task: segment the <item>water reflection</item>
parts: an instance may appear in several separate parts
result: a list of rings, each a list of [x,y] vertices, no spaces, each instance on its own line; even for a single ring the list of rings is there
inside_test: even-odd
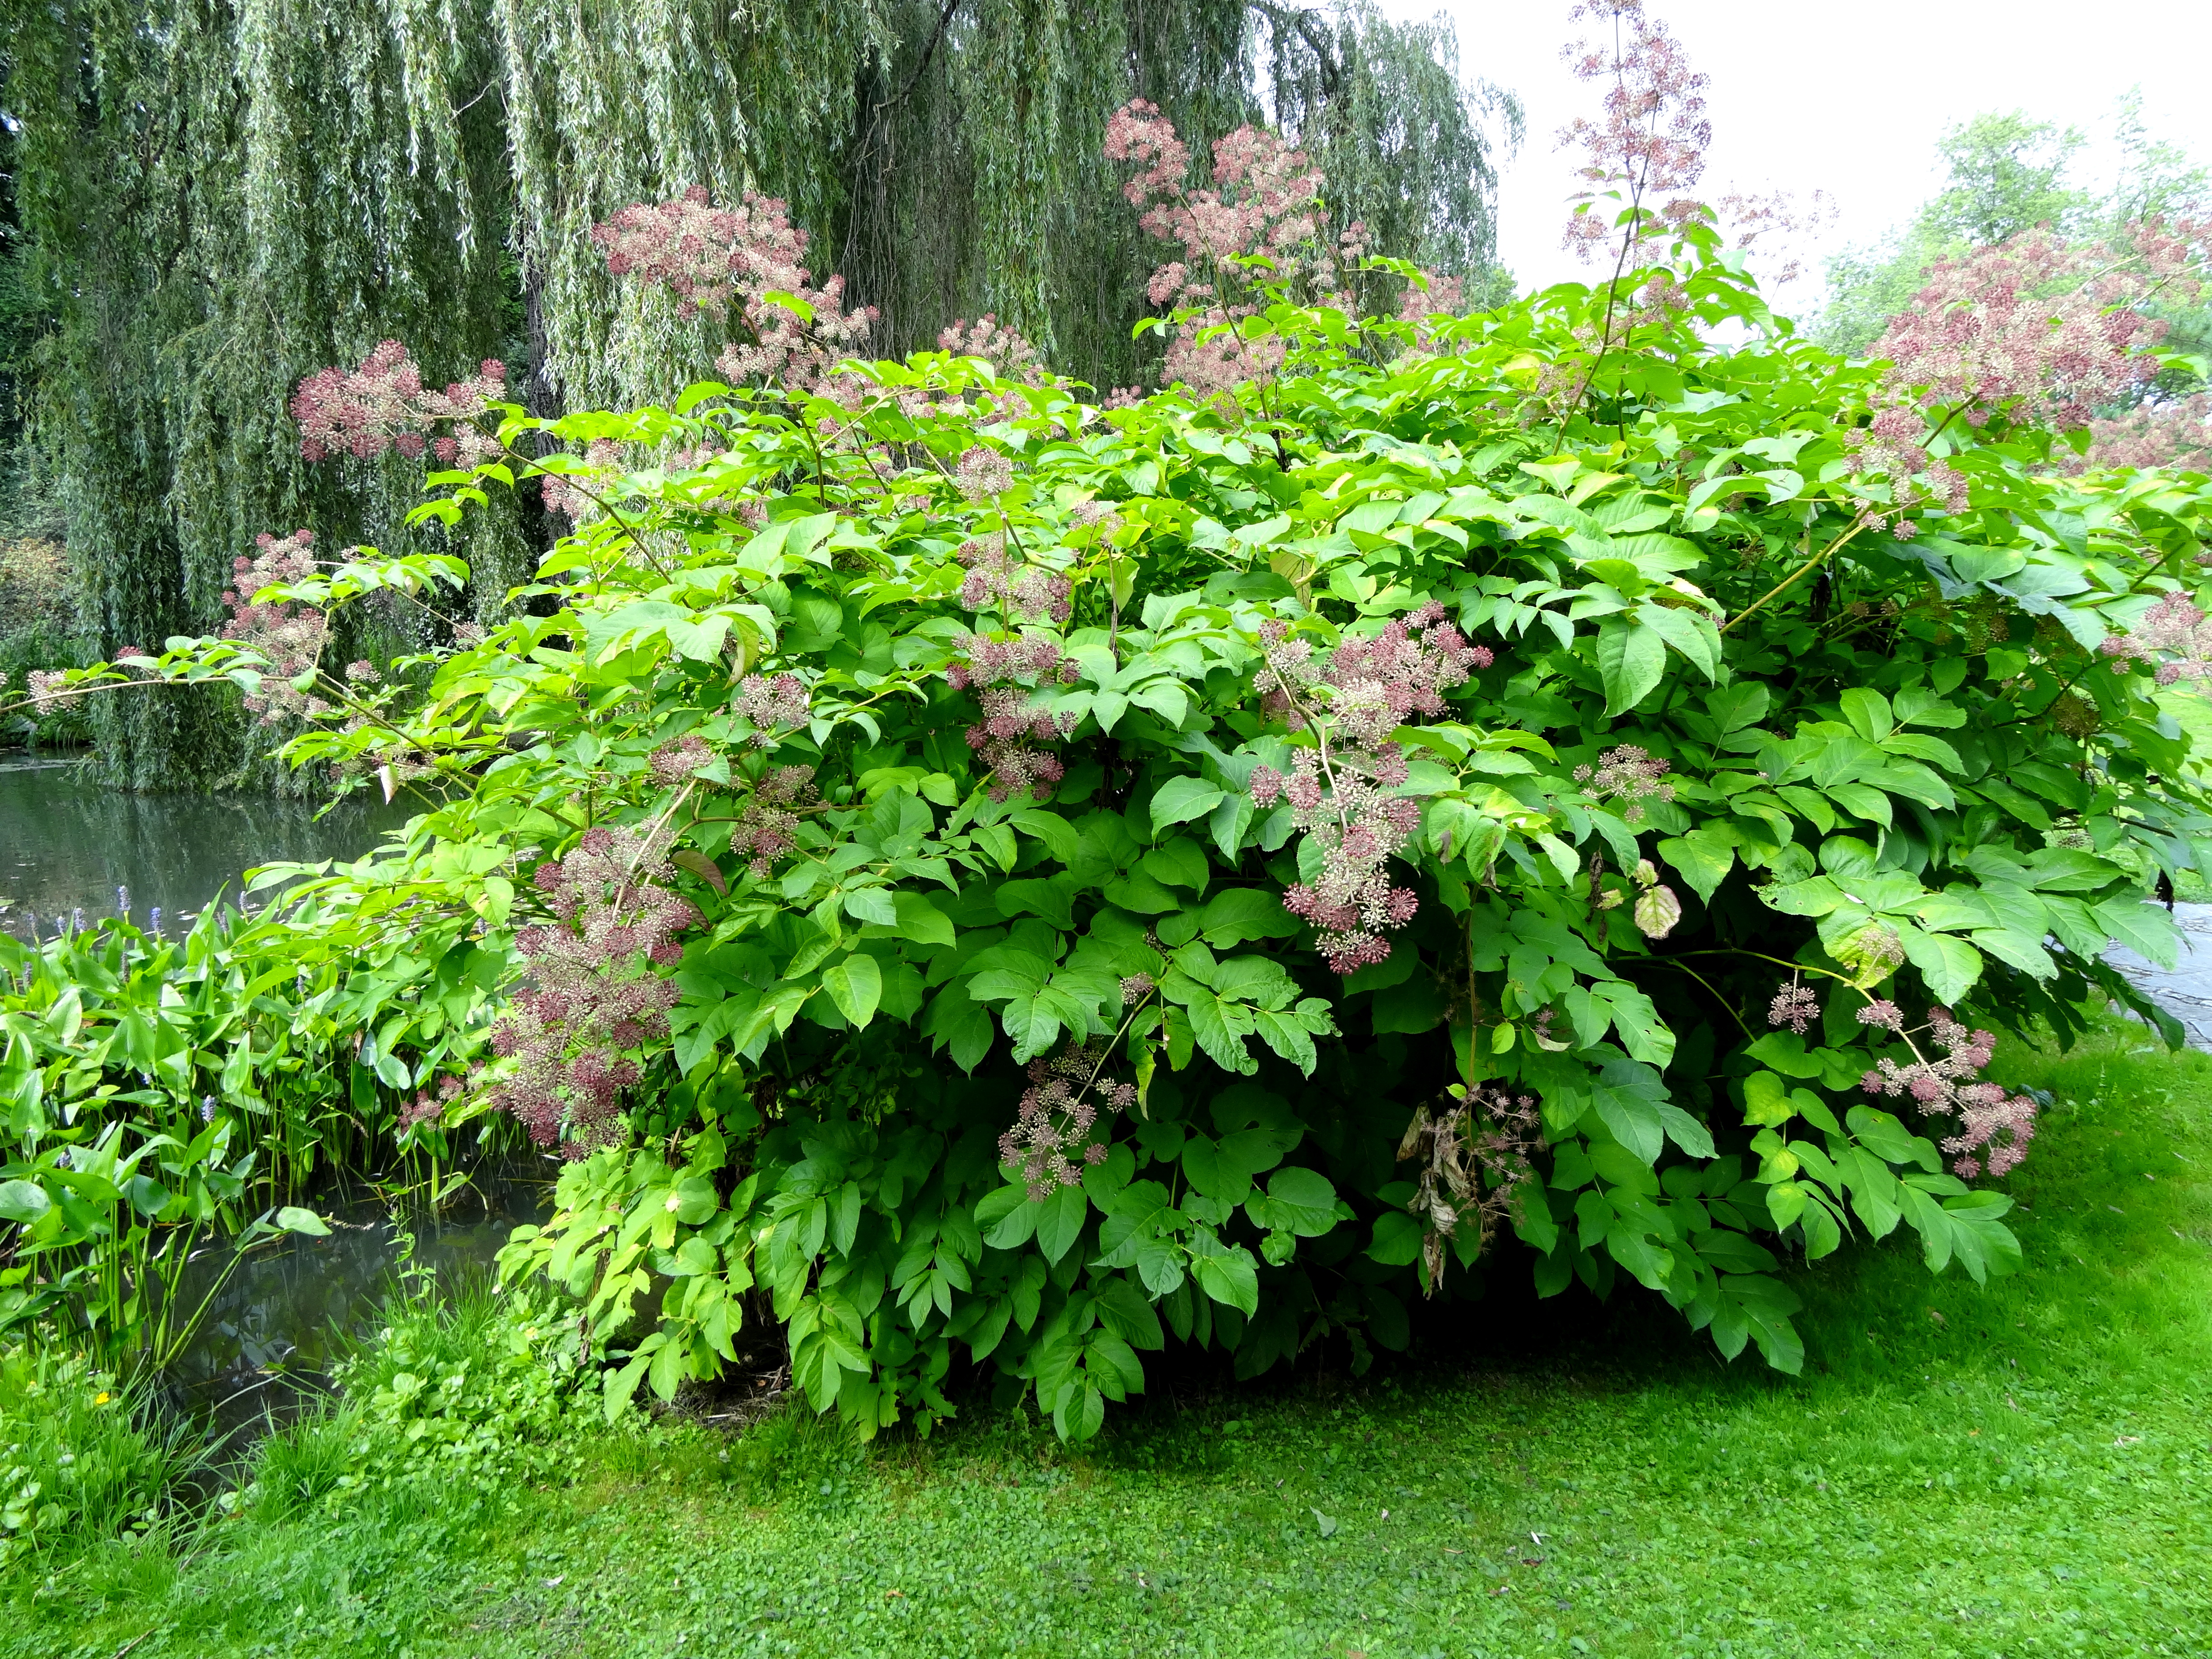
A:
[[[33,911],[50,934],[55,921],[82,908],[88,920],[115,913],[117,888],[128,888],[135,917],[143,921],[155,905],[181,927],[226,887],[234,899],[245,869],[266,863],[359,858],[411,814],[404,800],[387,805],[376,797],[354,797],[319,818],[314,805],[264,797],[129,794],[85,783],[74,763],[16,762],[0,765],[0,924],[23,938]]]
[[[368,1332],[386,1296],[395,1289],[410,1237],[414,1264],[434,1269],[440,1285],[449,1289],[471,1275],[489,1279],[497,1252],[515,1226],[547,1219],[556,1165],[548,1159],[478,1170],[470,1187],[441,1213],[393,1210],[374,1192],[341,1192],[316,1197],[312,1207],[332,1224],[327,1237],[292,1237],[254,1250],[223,1282],[195,1336],[162,1378],[168,1402],[240,1444],[270,1420],[284,1421],[324,1392],[348,1339]],[[197,1306],[230,1257],[225,1243],[204,1251],[180,1288],[184,1307]]]

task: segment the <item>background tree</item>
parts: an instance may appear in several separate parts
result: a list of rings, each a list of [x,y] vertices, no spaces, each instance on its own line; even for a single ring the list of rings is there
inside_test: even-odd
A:
[[[288,388],[322,364],[357,362],[382,338],[405,338],[434,382],[467,378],[495,359],[535,414],[640,401],[708,370],[713,327],[655,289],[618,291],[586,233],[625,204],[702,186],[720,204],[752,190],[786,200],[823,266],[847,272],[854,301],[878,307],[872,350],[927,345],[955,319],[994,313],[1071,372],[1104,386],[1139,380],[1156,343],[1131,341],[1151,253],[1098,150],[1106,115],[1133,95],[1152,100],[1197,141],[1273,114],[1346,181],[1344,208],[1390,227],[1395,249],[1448,274],[1482,277],[1492,262],[1491,141],[1481,116],[1518,123],[1510,99],[1462,86],[1446,28],[1391,24],[1362,5],[1326,15],[1234,0],[858,0],[835,6],[586,3],[562,8],[477,0],[431,9],[389,0],[150,0],[121,8],[78,0],[0,0],[8,264],[22,433],[82,576],[88,632],[104,654],[215,623],[229,567],[258,533],[315,526],[325,545],[427,550],[445,533],[405,526],[408,491],[387,460],[307,469],[284,410]],[[133,787],[236,781],[258,762],[234,710],[161,696],[116,702],[97,717],[106,775]],[[545,536],[527,499],[468,532],[479,613],[495,605]],[[398,611],[367,619],[386,654],[421,639],[419,623]]]

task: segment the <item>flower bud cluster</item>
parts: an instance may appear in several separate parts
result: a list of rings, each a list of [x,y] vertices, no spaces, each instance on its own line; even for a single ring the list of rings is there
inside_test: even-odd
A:
[[[1030,1085],[1021,1098],[1016,1124],[999,1139],[1000,1164],[1015,1167],[1032,1200],[1042,1200],[1057,1188],[1079,1185],[1083,1165],[1101,1164],[1108,1154],[1105,1142],[1090,1138],[1101,1114],[1123,1112],[1136,1103],[1136,1090],[1132,1085],[1106,1081],[1102,1074],[1105,1051],[1091,1044],[1067,1049],[1054,1058],[1033,1060],[1027,1070]]]
[[[1941,1140],[1942,1150],[1954,1155],[1953,1170],[1967,1180],[1986,1172],[2002,1177],[2022,1162],[2035,1131],[2037,1105],[2029,1095],[2008,1096],[2001,1085],[1978,1079],[1993,1057],[1996,1036],[1988,1030],[1971,1030],[1942,1007],[1930,1008],[1926,1030],[1944,1055],[1933,1060],[1923,1056],[1902,1027],[1902,1018],[1893,1002],[1873,1002],[1857,1016],[1863,1024],[1898,1032],[1915,1056],[1909,1065],[1882,1057],[1860,1080],[1865,1093],[1889,1097],[1909,1096],[1924,1115],[1956,1117],[1960,1132]]]
[[[257,555],[234,560],[234,586],[222,595],[233,614],[222,635],[262,656],[267,665],[258,690],[243,699],[247,708],[259,714],[261,723],[274,725],[287,718],[306,719],[327,711],[329,705],[319,696],[297,690],[292,683],[315,670],[330,631],[327,613],[310,605],[262,602],[259,596],[267,588],[311,579],[318,569],[313,554],[313,533],[303,529],[281,539],[265,532],[257,537]]]
[[[1391,885],[1386,864],[1419,829],[1420,805],[1394,791],[1407,781],[1409,763],[1406,749],[1388,735],[1412,718],[1443,712],[1443,694],[1495,659],[1488,648],[1468,644],[1434,602],[1368,637],[1347,641],[1323,659],[1278,620],[1262,624],[1261,641],[1270,681],[1264,707],[1316,740],[1296,752],[1288,775],[1264,765],[1255,768],[1248,785],[1255,805],[1265,810],[1286,801],[1296,828],[1308,835],[1322,856],[1315,880],[1293,885],[1285,895],[1285,908],[1316,927],[1320,950],[1340,974],[1387,959],[1391,948],[1382,935],[1410,921],[1419,905],[1413,891]]]
[[[340,453],[367,460],[394,449],[410,459],[428,450],[447,465],[473,466],[499,452],[495,438],[483,431],[478,418],[506,395],[505,368],[497,360],[483,360],[476,376],[448,385],[442,393],[427,387],[405,345],[390,339],[380,343],[352,372],[329,367],[301,380],[290,404],[291,413],[303,432],[301,453],[311,463]]]
[[[2152,665],[2156,682],[2162,688],[2185,679],[2199,683],[2212,675],[2212,623],[2185,592],[2177,590],[2166,592],[2128,634],[2110,635],[2100,642],[2100,651],[2106,656]]]
[[[805,263],[809,235],[791,223],[786,203],[748,192],[736,209],[714,209],[704,187],[693,186],[671,202],[627,206],[591,231],[593,240],[606,249],[609,272],[665,285],[675,292],[684,313],[728,317],[742,332],[717,358],[717,367],[733,381],[770,380],[809,392],[822,391],[832,368],[866,339],[876,313],[872,307],[846,312],[843,306],[844,278],[834,274],[818,289],[811,284]]]
[[[596,827],[564,858],[539,865],[532,881],[551,919],[521,929],[514,944],[529,966],[526,984],[492,1031],[493,1048],[515,1064],[493,1090],[493,1101],[523,1121],[535,1143],[576,1159],[624,1133],[619,1097],[642,1077],[635,1052],[667,1031],[667,1013],[678,999],[674,981],[663,972],[682,960],[677,934],[698,922],[697,912],[670,886],[674,876],[658,841],[648,844],[635,830]]]
[[[966,731],[965,740],[991,775],[989,792],[994,800],[1005,801],[1017,794],[1047,793],[1064,777],[1064,764],[1055,754],[1035,745],[1060,741],[1073,729],[1077,717],[1067,714],[1056,714],[1036,706],[1035,693],[1053,684],[1073,684],[1081,678],[1080,665],[1049,638],[1032,636],[1000,642],[978,635],[971,640],[967,658],[949,665],[946,678],[956,689],[975,690],[982,718]]]

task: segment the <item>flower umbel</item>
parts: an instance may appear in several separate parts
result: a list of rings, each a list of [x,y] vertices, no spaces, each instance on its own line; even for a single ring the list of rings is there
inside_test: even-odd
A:
[[[564,858],[539,865],[532,879],[551,919],[520,930],[514,947],[530,965],[527,984],[493,1030],[494,1051],[515,1063],[492,1091],[494,1103],[517,1115],[539,1146],[559,1146],[564,1157],[579,1159],[599,1146],[619,1142],[626,1132],[619,1097],[643,1076],[635,1053],[665,1033],[678,988],[665,972],[683,957],[677,935],[699,921],[696,911],[669,886],[674,876],[659,840],[647,843],[635,829],[591,829]]]
[[[1924,1115],[1956,1117],[1960,1130],[1940,1141],[1943,1151],[1954,1155],[1953,1172],[1969,1180],[1984,1172],[2001,1177],[2021,1163],[2034,1133],[2038,1106],[2030,1095],[2008,1096],[2001,1085],[1978,1079],[1992,1059],[1996,1036],[1988,1030],[1971,1030],[1941,1006],[1931,1008],[1924,1031],[1943,1052],[1942,1058],[1927,1059],[1890,1004],[1876,1003],[1860,1012],[1860,1020],[1871,1026],[1896,1030],[1914,1057],[1907,1065],[1883,1057],[1860,1080],[1866,1093],[1887,1097],[1909,1096]]]
[[[1443,712],[1443,694],[1494,660],[1487,647],[1468,645],[1433,602],[1367,637],[1347,641],[1319,661],[1310,641],[1291,637],[1286,624],[1271,620],[1261,629],[1269,687],[1264,707],[1315,740],[1296,752],[1287,775],[1264,765],[1254,769],[1249,785],[1255,804],[1264,810],[1287,800],[1296,824],[1322,853],[1322,868],[1313,881],[1291,886],[1285,896],[1285,908],[1313,923],[1322,953],[1341,975],[1388,958],[1391,947],[1383,934],[1412,919],[1419,902],[1412,890],[1391,885],[1386,863],[1419,828],[1419,803],[1392,792],[1409,776],[1407,750],[1388,735],[1413,716]]]
[[[1107,1081],[1103,1075],[1103,1050],[1087,1045],[1064,1051],[1055,1058],[1034,1060],[1027,1069],[1030,1085],[1021,1099],[1016,1124],[1000,1138],[1001,1164],[1016,1167],[1031,1200],[1042,1200],[1056,1188],[1079,1185],[1083,1175],[1077,1160],[1086,1165],[1102,1163],[1108,1153],[1105,1143],[1090,1139],[1100,1114],[1124,1111],[1137,1100],[1134,1085]]]

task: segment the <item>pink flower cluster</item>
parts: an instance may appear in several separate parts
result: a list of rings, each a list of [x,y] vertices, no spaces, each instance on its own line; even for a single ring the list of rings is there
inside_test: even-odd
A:
[[[1942,1150],[1954,1155],[1953,1170],[1962,1178],[2004,1176],[2023,1161],[2035,1130],[2037,1103],[2027,1095],[2008,1096],[2001,1085],[1978,1079],[1993,1057],[1996,1037],[1990,1031],[1968,1030],[1942,1006],[1931,1008],[1925,1030],[1944,1054],[1941,1059],[1928,1060],[1904,1027],[1903,1017],[1893,1003],[1881,1001],[1858,1012],[1861,1023],[1898,1033],[1912,1054],[1912,1062],[1903,1066],[1884,1057],[1862,1078],[1861,1086],[1869,1095],[1909,1096],[1924,1115],[1956,1117],[1960,1132],[1942,1139]]]
[[[261,603],[259,593],[273,586],[304,580],[316,574],[313,532],[301,529],[282,539],[264,532],[256,538],[258,554],[234,559],[234,586],[222,596],[233,614],[222,635],[258,654],[267,663],[258,690],[244,699],[246,708],[259,714],[262,724],[276,724],[286,718],[309,718],[329,708],[320,697],[296,690],[292,682],[315,670],[328,636],[329,619],[323,611],[304,604]]]
[[[714,750],[699,734],[691,732],[657,749],[647,758],[647,769],[653,781],[665,787],[683,785],[717,757]]]
[[[499,453],[495,435],[484,430],[481,420],[506,393],[504,365],[495,360],[483,360],[476,376],[448,385],[442,392],[425,387],[421,371],[403,343],[384,340],[352,372],[329,367],[301,380],[291,401],[290,411],[302,431],[301,453],[311,463],[337,453],[369,459],[392,449],[412,459],[429,450],[447,465],[471,467]]]
[[[844,310],[844,278],[834,274],[819,288],[811,285],[805,265],[808,234],[791,224],[786,203],[747,193],[736,209],[714,209],[703,187],[693,186],[672,201],[627,206],[592,230],[592,239],[606,249],[609,272],[665,284],[677,294],[683,311],[734,317],[746,337],[732,343],[717,358],[717,365],[732,381],[775,380],[809,392],[822,390],[835,365],[864,342],[875,316],[874,309]]]
[[[755,728],[746,739],[751,746],[763,749],[775,747],[783,732],[808,724],[811,709],[806,687],[796,675],[787,672],[769,677],[753,673],[742,678],[732,700],[738,713]]]
[[[418,1091],[412,1099],[402,1102],[398,1116],[397,1133],[402,1136],[423,1125],[438,1126],[448,1105],[461,1096],[465,1086],[460,1078],[448,1074],[440,1077],[434,1096],[428,1089]]]
[[[1067,621],[1072,615],[1073,581],[1066,574],[1020,561],[1007,551],[1004,533],[994,532],[963,543],[954,556],[969,572],[957,593],[960,605],[972,611],[996,606],[1009,621]]]
[[[796,848],[799,814],[815,807],[819,800],[813,769],[804,764],[772,768],[761,777],[739,811],[731,836],[730,851],[747,860],[754,877],[766,878],[775,862]]]
[[[2075,472],[2100,469],[2172,467],[2178,470],[2212,472],[2212,395],[2201,392],[2188,397],[2144,403],[2112,418],[2093,417],[2087,425],[2093,441],[2086,453],[2064,463],[2066,471]]]
[[[2164,687],[2185,679],[2200,682],[2212,677],[2212,624],[2185,593],[2175,589],[2166,592],[2129,634],[2107,635],[2099,645],[2103,655],[2154,665],[2156,684]]]
[[[1778,1027],[1786,1025],[1794,1032],[1801,1035],[1807,1031],[1811,1021],[1820,1017],[1819,1004],[1812,990],[1794,978],[1788,983],[1778,987],[1770,1003],[1767,1016],[1770,1025]]]
[[[1623,744],[1601,754],[1596,764],[1577,765],[1572,775],[1593,801],[1620,804],[1624,820],[1632,825],[1644,820],[1647,801],[1671,802],[1675,795],[1673,784],[1664,780],[1671,763],[1636,744]]]
[[[1014,468],[1012,458],[999,451],[977,444],[964,451],[953,473],[953,481],[965,500],[972,502],[992,501],[1012,486]]]
[[[1705,210],[1686,194],[1702,178],[1712,136],[1703,95],[1710,77],[1690,70],[1684,51],[1662,22],[1645,15],[1641,0],[1585,0],[1570,13],[1571,21],[1592,21],[1610,30],[1610,41],[1579,41],[1561,53],[1579,81],[1609,82],[1599,121],[1579,116],[1559,131],[1559,143],[1580,145],[1584,156],[1576,173],[1588,186],[1574,198],[1583,208],[1568,222],[1563,245],[1586,260],[1613,244],[1617,229],[1594,204],[1607,193],[1626,196],[1626,205],[1678,226]],[[1621,264],[1646,234],[1641,216],[1629,229]]]
[[[678,993],[665,973],[683,957],[677,935],[700,920],[691,905],[670,888],[673,875],[658,842],[648,843],[633,829],[591,829],[565,858],[539,865],[532,881],[553,920],[521,929],[515,947],[529,964],[529,981],[492,1031],[493,1050],[515,1064],[493,1090],[494,1103],[517,1115],[539,1146],[559,1146],[564,1157],[578,1158],[623,1136],[620,1094],[642,1077],[635,1052],[667,1032],[666,1016]]]
[[[1122,187],[1127,200],[1144,210],[1139,223],[1149,234],[1182,245],[1184,257],[1156,268],[1146,290],[1152,304],[1191,309],[1195,314],[1179,324],[1168,349],[1163,383],[1184,382],[1203,395],[1269,376],[1281,363],[1285,348],[1278,337],[1244,341],[1231,329],[1219,337],[1201,341],[1200,333],[1223,327],[1260,309],[1253,283],[1266,280],[1304,289],[1322,304],[1343,304],[1342,276],[1364,252],[1364,228],[1355,223],[1331,242],[1323,225],[1322,175],[1304,154],[1264,131],[1245,125],[1214,143],[1211,188],[1189,186],[1190,151],[1155,105],[1138,99],[1115,112],[1108,123],[1103,149],[1109,160],[1135,163],[1139,169]]]
[[[1871,355],[1890,360],[1869,427],[1853,436],[1860,473],[1886,476],[1902,495],[1923,474],[1928,492],[1954,513],[1966,505],[1966,479],[1928,448],[1936,433],[1954,420],[1978,429],[1996,418],[2040,421],[2063,431],[2090,426],[2099,408],[2124,400],[2158,373],[2159,362],[2148,353],[2167,328],[2136,305],[2154,293],[2187,303],[2202,290],[2197,276],[2212,224],[2144,222],[2127,228],[2128,252],[2103,243],[2074,243],[2041,229],[1936,265],[1907,310],[1893,317]]]
[[[938,348],[959,356],[983,358],[1000,379],[1016,379],[1033,386],[1042,384],[1046,370],[1037,347],[1017,331],[999,324],[994,314],[986,313],[971,324],[961,319],[939,334]]]
[[[946,677],[955,689],[976,690],[982,718],[964,733],[968,744],[991,775],[989,792],[994,800],[1004,801],[1018,793],[1046,793],[1065,776],[1060,758],[1035,744],[1060,741],[1074,727],[1074,715],[1055,715],[1034,705],[1037,690],[1056,684],[1073,684],[1082,674],[1078,661],[1063,654],[1057,642],[1039,636],[1000,642],[980,635],[971,640],[967,659],[950,665]]]
[[[1033,1060],[1027,1070],[1030,1085],[1021,1098],[1016,1124],[999,1139],[1000,1164],[1016,1167],[1031,1200],[1044,1200],[1055,1188],[1079,1186],[1083,1175],[1075,1160],[1090,1166],[1104,1162],[1107,1145],[1090,1139],[1100,1114],[1124,1111],[1136,1102],[1136,1090],[1128,1084],[1106,1082],[1102,1076],[1104,1052],[1088,1045],[1068,1049],[1054,1058]]]
[[[1314,925],[1323,956],[1342,975],[1389,958],[1391,947],[1383,934],[1411,920],[1419,904],[1413,891],[1391,885],[1386,866],[1420,826],[1419,804],[1394,792],[1408,776],[1408,754],[1389,734],[1413,717],[1443,712],[1443,694],[1495,660],[1487,647],[1468,645],[1433,601],[1369,637],[1346,641],[1324,659],[1316,659],[1310,641],[1291,638],[1285,624],[1271,619],[1261,630],[1268,678],[1266,708],[1316,740],[1296,752],[1289,774],[1255,766],[1248,785],[1255,805],[1266,810],[1287,800],[1296,828],[1310,836],[1322,854],[1316,879],[1292,886],[1285,895],[1285,908]]]

